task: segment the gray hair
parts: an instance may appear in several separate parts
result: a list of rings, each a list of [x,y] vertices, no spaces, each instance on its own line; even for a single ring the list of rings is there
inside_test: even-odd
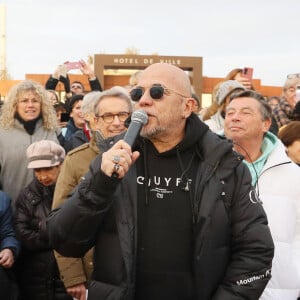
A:
[[[83,97],[81,108],[81,110],[83,115],[90,114],[94,114],[95,106],[95,104],[102,94],[100,91],[93,91],[88,93]]]
[[[115,86],[102,92],[100,94],[98,99],[95,103],[94,108],[94,113],[95,115],[99,115],[98,106],[99,102],[103,99],[107,97],[117,97],[124,100],[128,105],[129,111],[131,114],[133,110],[131,99],[129,94],[127,90],[124,88],[120,86]]]

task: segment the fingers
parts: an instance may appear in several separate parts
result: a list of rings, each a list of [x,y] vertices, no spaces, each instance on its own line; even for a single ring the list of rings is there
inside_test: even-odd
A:
[[[86,289],[84,284],[80,284],[70,287],[67,288],[67,293],[73,297],[74,298],[80,300],[86,300]]]
[[[252,83],[248,79],[244,77],[239,77],[241,78],[237,78],[236,80],[241,83],[244,87],[248,89],[251,88]]]
[[[0,265],[1,265],[5,268],[9,268],[13,265],[14,261],[14,257],[12,253],[8,251],[4,251],[9,249],[5,249],[5,250],[1,252],[0,261]]]
[[[119,141],[109,150],[103,154],[102,159],[101,170],[108,176],[113,176],[120,179],[123,178],[128,171],[130,167],[135,161],[140,153],[136,152],[132,153],[129,145],[123,141]]]

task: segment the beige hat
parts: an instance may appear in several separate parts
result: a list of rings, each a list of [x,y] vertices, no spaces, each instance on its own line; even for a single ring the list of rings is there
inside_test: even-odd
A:
[[[56,166],[62,163],[64,159],[65,155],[65,150],[60,145],[53,141],[47,140],[42,140],[32,144],[28,147],[26,152],[28,159],[29,163],[28,164],[28,168],[32,169],[39,168],[44,168]]]

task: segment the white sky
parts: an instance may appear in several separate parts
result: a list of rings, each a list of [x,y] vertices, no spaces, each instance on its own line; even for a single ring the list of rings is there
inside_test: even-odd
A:
[[[287,74],[300,72],[300,0],[254,0],[250,1],[236,0],[150,0],[30,0],[0,0],[0,4],[6,4],[6,62],[9,74],[15,79],[24,79],[26,74],[38,73],[49,74],[62,62],[82,59],[87,59],[88,55],[101,54],[124,54],[127,48],[137,48],[140,55],[150,55],[155,53],[160,55],[197,56],[203,57],[203,75],[211,77],[223,77],[232,69],[238,67],[254,67],[254,78],[260,78],[263,85],[283,85]]]

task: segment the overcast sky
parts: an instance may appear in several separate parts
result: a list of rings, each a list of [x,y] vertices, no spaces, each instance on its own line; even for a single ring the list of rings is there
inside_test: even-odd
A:
[[[210,0],[206,1],[198,0],[86,0],[0,0],[0,4],[6,4],[6,62],[9,74],[15,79],[24,79],[26,74],[38,73],[45,74],[51,73],[57,65],[65,61],[71,61],[97,54],[124,54],[127,48],[136,48],[142,56],[155,53],[160,55],[197,56],[203,57],[203,75],[211,77],[223,77],[232,69],[238,67],[254,67],[254,78],[260,78],[263,85],[275,85],[282,86],[287,74],[300,72],[300,0]]]

